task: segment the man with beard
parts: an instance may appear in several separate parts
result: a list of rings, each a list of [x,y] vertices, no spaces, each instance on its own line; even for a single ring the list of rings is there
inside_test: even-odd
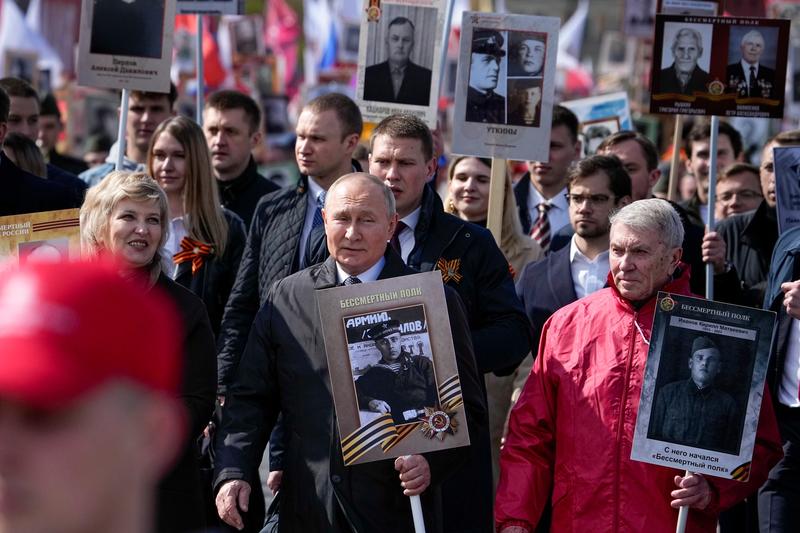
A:
[[[609,216],[611,212],[628,204],[631,200],[631,180],[619,159],[612,155],[596,155],[580,161],[569,173],[567,185],[570,223],[575,232],[570,244],[550,254],[543,260],[529,264],[522,272],[516,286],[518,295],[534,328],[534,339],[533,354],[537,351],[540,332],[548,318],[558,309],[604,287],[609,270]]]

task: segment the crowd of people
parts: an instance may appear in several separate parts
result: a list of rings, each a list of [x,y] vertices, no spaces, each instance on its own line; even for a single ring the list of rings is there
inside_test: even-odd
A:
[[[717,141],[716,230],[707,232],[711,124],[697,119],[684,137],[685,173],[694,179],[695,191],[679,204],[658,197],[660,152],[652,140],[634,130],[613,133],[585,158],[576,115],[561,105],[553,108],[548,161],[527,161],[525,173],[502,172],[502,222],[497,240],[487,228],[492,160],[447,154],[441,134],[410,114],[391,114],[374,127],[366,140],[359,106],[342,93],[324,94],[304,103],[296,121],[294,154],[300,181],[281,188],[260,174],[252,152],[264,142],[261,111],[253,99],[238,91],[222,90],[207,97],[200,124],[175,112],[176,93],[131,92],[125,143],[113,143],[104,162],[58,152],[59,108],[21,79],[0,79],[0,217],[80,207],[81,242],[88,264],[36,265],[0,275],[0,531],[245,531],[413,532],[409,496],[421,495],[426,530],[433,532],[673,531],[680,506],[690,507],[687,531],[764,532],[798,531],[800,416],[800,271],[795,266],[800,230],[778,233],[772,148],[800,145],[800,131],[781,132],[764,145],[759,167],[745,160],[740,132],[723,120]],[[344,465],[315,291],[434,270],[441,271],[470,440],[466,447],[352,466]],[[759,418],[749,476],[743,483],[630,460],[657,292],[703,295],[709,264],[716,300],[777,311],[778,326]],[[696,446],[720,436],[734,449],[730,420],[733,399],[719,385],[729,357],[711,339],[698,335],[685,359],[685,375],[656,400],[660,432]],[[365,331],[381,356],[355,383],[362,409],[391,414],[399,426],[406,411],[435,402],[437,384],[430,359],[403,349],[401,325],[394,319]],[[387,46],[405,59],[414,44],[414,23],[401,17],[390,24]],[[503,36],[488,32],[477,36],[471,52],[489,66],[498,64]],[[493,113],[492,95],[472,87],[467,120],[482,120]],[[520,64],[541,69],[541,42],[531,39],[513,43]],[[676,35],[676,55],[703,53],[699,35]],[[385,101],[401,101],[405,85],[387,85]],[[671,410],[698,412],[687,421],[663,420]],[[675,62],[672,82],[691,86]],[[263,492],[279,495],[268,514]],[[418,381],[413,401],[404,395],[412,378]],[[270,475],[258,473],[266,451]],[[405,75],[420,66],[404,62]]]

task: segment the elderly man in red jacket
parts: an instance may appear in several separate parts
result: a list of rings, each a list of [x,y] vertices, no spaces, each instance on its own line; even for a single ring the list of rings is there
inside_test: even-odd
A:
[[[528,533],[536,527],[549,504],[553,531],[636,532],[674,532],[680,506],[690,507],[686,532],[715,532],[718,513],[755,491],[765,481],[768,471],[781,458],[781,447],[769,394],[764,397],[749,481],[744,483],[702,476],[631,460],[630,454],[658,290],[689,295],[689,271],[681,261],[683,229],[679,216],[665,200],[651,199],[634,202],[611,217],[609,286],[561,309],[545,324],[534,369],[510,418],[509,432],[501,457],[501,472],[496,502],[497,530],[501,533]]]

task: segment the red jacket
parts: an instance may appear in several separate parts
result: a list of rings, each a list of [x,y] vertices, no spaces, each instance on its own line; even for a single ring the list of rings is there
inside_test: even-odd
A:
[[[552,492],[552,532],[674,532],[679,511],[670,507],[674,475],[683,475],[683,471],[631,460],[630,456],[646,358],[654,314],[655,296],[637,311],[611,286],[560,309],[545,323],[534,368],[511,415],[508,435],[501,454],[501,469],[495,512],[498,529],[508,524],[536,526]],[[749,482],[743,483],[708,476],[714,497],[705,511],[690,510],[686,532],[714,532],[718,513],[757,490],[783,453],[769,394],[764,392]],[[690,294],[687,272],[661,289],[678,294]]]

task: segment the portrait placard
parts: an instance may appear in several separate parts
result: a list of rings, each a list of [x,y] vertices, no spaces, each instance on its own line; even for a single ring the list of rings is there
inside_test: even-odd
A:
[[[773,335],[775,316],[773,312],[685,296],[659,292],[635,429],[631,458],[640,461],[740,481],[747,481],[754,447]]]
[[[657,12],[661,14],[684,15],[709,15],[713,16],[719,13],[719,0],[658,0]]]
[[[393,0],[389,2],[373,0],[364,0],[360,26],[357,77],[356,100],[361,110],[364,121],[376,123],[387,116],[397,113],[408,113],[424,120],[429,127],[436,128],[439,89],[442,39],[444,29],[446,4],[445,0]]]
[[[4,76],[18,78],[23,80],[37,88],[39,69],[37,64],[38,58],[38,54],[33,51],[25,50],[5,49],[3,61],[4,67]]]
[[[0,217],[0,259],[8,260],[10,258],[21,264],[31,261],[48,261],[53,262],[80,258],[80,244],[79,209],[60,210]]]
[[[560,26],[559,18],[472,12],[463,12],[454,111],[453,153],[457,154],[523,160],[546,160],[549,156],[550,128],[554,95],[558,33]]]
[[[316,291],[344,462],[349,465],[470,445],[441,273],[434,271],[372,282]]]
[[[174,0],[134,0],[130,2],[114,1],[96,2],[92,0],[83,0],[81,9],[80,32],[78,47],[78,84],[87,86],[116,89],[126,89],[167,93],[169,89],[173,42],[173,34],[176,4]]]
[[[793,146],[781,147],[775,146],[773,151],[776,203],[779,232],[780,234],[791,228],[800,225],[800,147]]]
[[[579,120],[579,132],[583,138],[583,147],[586,155],[592,155],[605,138],[616,132],[626,130],[630,131],[634,130],[628,99],[627,92],[617,92],[610,94],[564,102],[561,104],[573,112]]]
[[[656,18],[655,39],[651,72],[651,113],[753,117],[758,118],[782,118],[784,110],[786,72],[790,24],[788,20],[751,18],[670,15],[658,14]]]
[[[179,0],[177,3],[177,14],[214,14],[235,15],[244,13],[244,0]]]
[[[624,27],[624,33],[629,36],[648,39],[652,37],[653,33],[653,27],[656,11],[656,0],[625,0]]]

